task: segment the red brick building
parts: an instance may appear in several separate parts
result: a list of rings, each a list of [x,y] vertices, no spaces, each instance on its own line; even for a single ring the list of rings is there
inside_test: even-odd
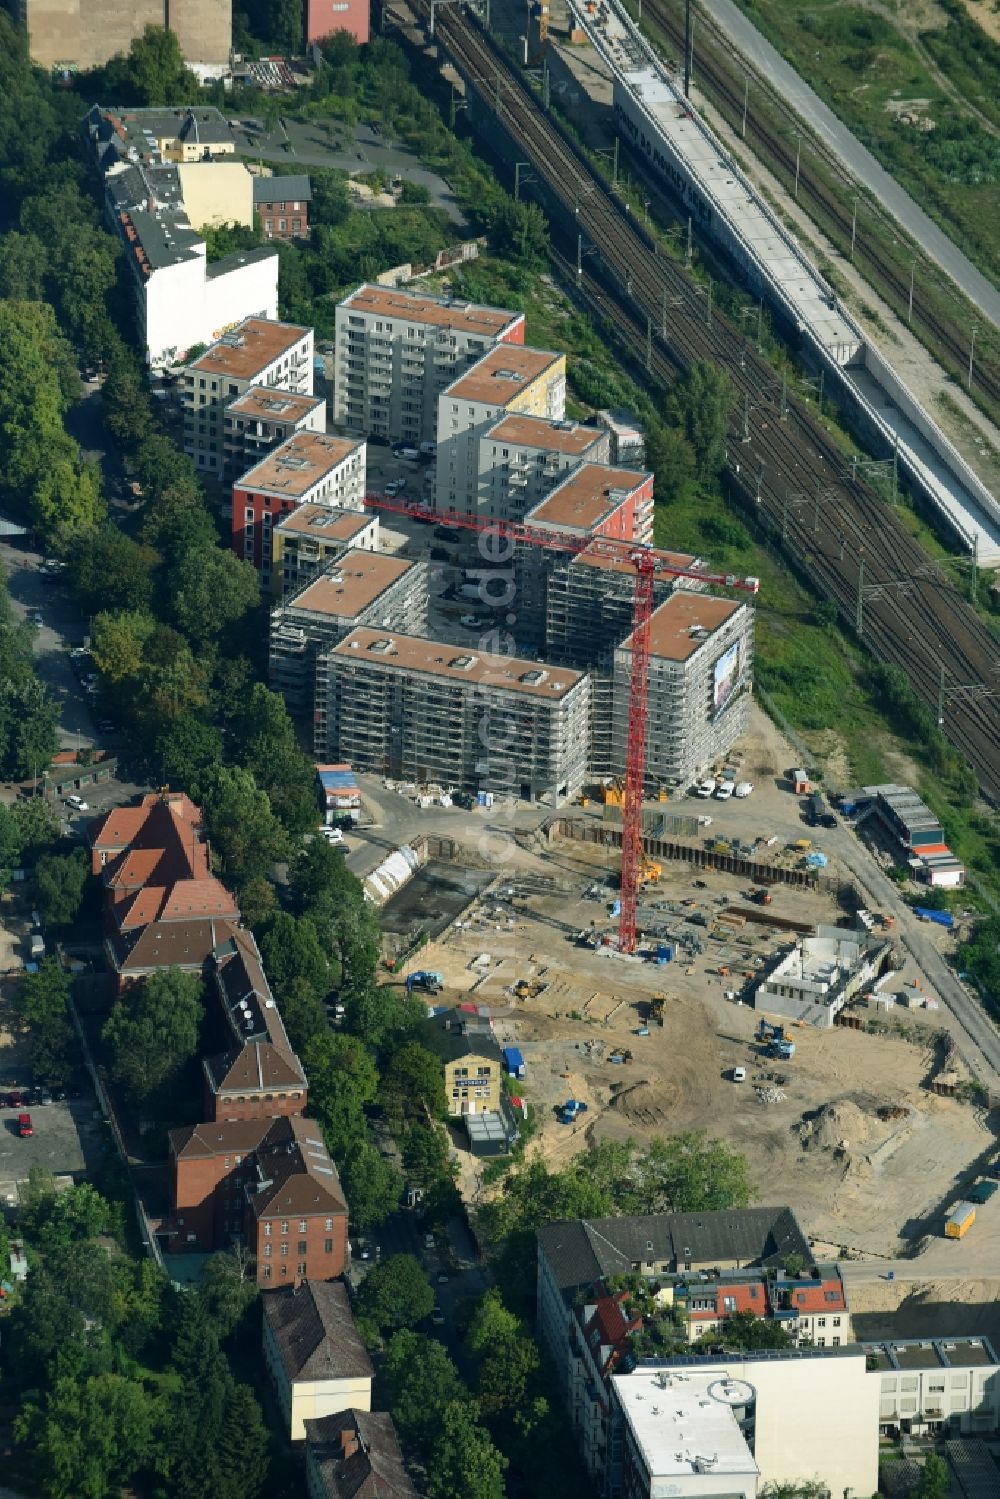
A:
[[[309,238],[309,205],[311,201],[311,185],[308,175],[296,174],[287,176],[255,177],[253,181],[253,197],[255,213],[265,240],[280,239],[289,241]]]
[[[202,972],[214,950],[237,930],[241,914],[234,897],[211,872],[211,850],[204,832],[201,812],[184,793],[163,792],[146,795],[137,805],[115,808],[89,825],[92,872],[102,879],[104,890],[104,941],[109,970],[116,975],[118,989],[163,968],[177,966],[187,972]]]
[[[230,1041],[226,1049],[203,1059],[206,1115],[213,1121],[257,1120],[304,1113],[307,1100],[307,1078],[292,1049],[264,973],[256,943],[248,929],[235,929],[211,956],[215,988]]]
[[[348,1262],[348,1210],[334,1163],[327,1154],[318,1125],[297,1116],[185,1126],[169,1132],[172,1217],[161,1229],[170,1252],[206,1252],[240,1242],[257,1257],[257,1282],[263,1287],[298,1284],[302,1279],[327,1280],[342,1274]]]

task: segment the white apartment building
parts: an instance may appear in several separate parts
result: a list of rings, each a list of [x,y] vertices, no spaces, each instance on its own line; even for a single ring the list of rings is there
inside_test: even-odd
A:
[[[217,337],[213,345],[184,367],[181,390],[184,406],[184,447],[201,471],[222,477],[226,459],[226,408],[253,386],[267,386],[306,396],[313,395],[314,330],[257,316],[246,318]]]
[[[225,406],[223,424],[224,468],[226,477],[233,479],[244,473],[281,442],[298,432],[324,433],[326,429],[326,411],[324,397],[297,393],[266,385],[254,385]]]
[[[646,748],[646,781],[651,787],[688,785],[725,756],[734,741],[746,730],[749,717],[753,643],[753,611],[748,604],[679,588],[654,611],[650,624],[648,722]],[[612,750],[616,765],[624,770],[631,682],[631,634],[614,654]]]
[[[903,1340],[862,1344],[868,1362],[869,1378],[878,1391],[880,1429],[885,1435],[990,1436],[1000,1431],[1000,1361],[990,1341],[981,1335],[921,1340]]]
[[[416,444],[435,440],[438,395],[497,342],[524,344],[524,314],[451,299],[440,299],[405,290],[365,284],[346,297],[336,308],[333,419],[338,424],[385,440]]]
[[[290,711],[305,715],[312,709],[317,759],[335,761],[351,758],[326,752],[329,740],[326,713],[326,670],[322,666],[322,655],[362,624],[411,632],[423,629],[426,622],[426,564],[365,550],[349,549],[336,556],[323,570],[271,612],[269,653],[269,679],[271,687],[283,695]]]
[[[317,662],[316,721],[325,720],[326,739],[321,754],[403,780],[428,781],[528,800],[546,799],[555,807],[577,794],[585,780],[589,680],[579,672],[378,629],[357,629]]]
[[[490,518],[489,505],[480,505],[480,440],[502,415],[532,415],[560,422],[565,415],[566,367],[565,355],[507,343],[496,346],[449,385],[438,399],[435,507],[439,512],[466,513],[476,510],[485,518]]]
[[[519,521],[573,469],[583,463],[605,464],[609,461],[610,441],[608,432],[572,421],[516,414],[506,414],[485,430],[479,441],[477,498],[475,508],[480,514]]]
[[[879,1385],[868,1373],[865,1349],[855,1345],[839,1349],[751,1354],[720,1359],[694,1357],[642,1366],[632,1373],[612,1376],[613,1409],[608,1499],[658,1499],[665,1494],[712,1499],[754,1498],[759,1486],[819,1482],[833,1499],[869,1499],[878,1489]]]
[[[205,243],[193,225],[181,174],[184,161],[206,165],[205,159],[234,151],[231,133],[217,111],[112,111],[95,104],[83,119],[82,130],[92,157],[104,179],[105,211],[112,230],[121,240],[134,298],[137,323],[149,365],[158,368],[180,362],[191,347],[211,342],[248,317],[277,317],[278,254],[271,248],[241,251],[209,265]],[[192,174],[187,189],[194,197],[193,188],[206,174]]]

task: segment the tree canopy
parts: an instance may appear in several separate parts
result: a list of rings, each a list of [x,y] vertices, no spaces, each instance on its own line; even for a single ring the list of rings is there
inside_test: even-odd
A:
[[[134,1104],[155,1109],[158,1101],[164,1102],[185,1064],[196,1054],[203,1007],[201,976],[170,967],[156,971],[120,995],[103,1029],[103,1038],[112,1055],[112,1073]]]

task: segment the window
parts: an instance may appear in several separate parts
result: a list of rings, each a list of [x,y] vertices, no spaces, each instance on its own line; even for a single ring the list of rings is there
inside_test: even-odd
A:
[[[280,1246],[280,1253],[282,1257],[287,1257],[288,1253],[288,1242],[282,1242]]]
[[[817,1320],[817,1326],[825,1328],[826,1324],[826,1317],[819,1317]]]
[[[264,1258],[270,1258],[272,1253],[272,1245],[268,1243],[264,1245]]]
[[[307,1254],[308,1244],[306,1240],[299,1240],[297,1244],[297,1252],[301,1255]]]
[[[333,1238],[328,1238],[324,1240],[324,1253],[329,1256],[333,1251]]]
[[[297,1271],[298,1276],[302,1277],[306,1275],[307,1271],[307,1266],[305,1261],[298,1262]]]
[[[263,1278],[265,1281],[271,1279],[271,1267],[268,1265],[263,1267]]]
[[[832,1319],[832,1325],[835,1327],[839,1327],[841,1324],[841,1319],[838,1315]]]
[[[287,1235],[289,1229],[289,1225],[287,1219],[281,1222],[280,1229],[281,1235]]]
[[[816,1341],[817,1346],[821,1348],[826,1346],[826,1341],[825,1337],[818,1337]]]

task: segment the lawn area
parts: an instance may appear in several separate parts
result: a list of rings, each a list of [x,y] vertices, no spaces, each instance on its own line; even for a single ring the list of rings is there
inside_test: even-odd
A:
[[[934,215],[988,275],[996,276],[996,247],[1000,233],[1000,47],[977,26],[957,0],[923,0],[870,7],[839,0],[746,0],[747,15],[925,208]]]

